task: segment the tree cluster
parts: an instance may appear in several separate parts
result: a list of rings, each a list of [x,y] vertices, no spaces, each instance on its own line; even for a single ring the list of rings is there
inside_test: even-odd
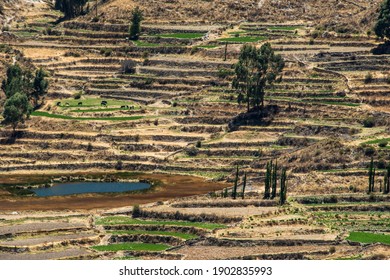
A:
[[[8,125],[12,125],[14,131],[19,123],[23,123],[30,115],[34,108],[38,108],[41,104],[45,95],[46,95],[49,85],[46,79],[46,74],[43,69],[37,70],[34,77],[31,71],[22,69],[19,65],[16,64],[8,67],[6,78],[2,81],[1,88],[5,92],[6,99],[3,110],[3,124]]]
[[[386,38],[386,39],[390,38],[390,0],[385,0],[382,4],[380,10],[377,22],[374,29],[376,35],[381,38]]]
[[[54,9],[62,11],[64,14],[64,18],[67,19],[71,19],[81,15],[84,14],[84,7],[88,1],[86,0],[56,0],[54,5]]]
[[[279,55],[275,55],[270,43],[265,43],[260,48],[256,48],[256,46],[247,44],[242,47],[239,57],[239,61],[235,66],[235,76],[231,85],[238,91],[238,103],[246,102],[248,113],[252,107],[259,110],[264,106],[264,102],[265,90],[267,85],[272,85],[283,69],[285,64],[283,58]]]
[[[266,167],[265,182],[265,186],[264,199],[273,199],[275,198],[277,194],[278,176],[278,168],[277,161],[274,165],[273,161],[269,161],[271,162],[268,162]],[[287,177],[287,173],[285,168],[282,168],[282,169],[280,173],[280,190],[279,194],[280,198],[280,205],[284,205],[286,201],[287,189],[287,183],[286,185]]]

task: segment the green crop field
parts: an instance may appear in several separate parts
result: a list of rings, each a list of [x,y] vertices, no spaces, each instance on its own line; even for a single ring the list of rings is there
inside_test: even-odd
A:
[[[162,38],[169,38],[186,39],[199,39],[201,38],[206,34],[202,33],[174,33],[170,34],[162,34],[156,35]]]
[[[98,220],[97,219],[97,224],[100,225],[109,225],[126,224],[130,224],[135,225],[133,224],[146,225],[163,225],[182,226],[202,228],[211,230],[219,228],[226,228],[226,225],[221,224],[207,223],[190,222],[182,221],[156,221],[144,220],[134,219],[130,217],[120,216],[116,216],[112,217],[105,217]]]
[[[112,252],[121,251],[163,251],[169,248],[170,248],[170,246],[163,244],[159,244],[139,243],[119,243],[117,244],[101,245],[90,247],[93,249],[99,251],[114,251]]]
[[[57,100],[52,104],[55,105],[59,102],[62,104],[57,107],[70,108],[75,107],[79,108],[88,107],[101,107],[101,102],[103,101],[107,101],[107,106],[121,106],[126,105],[130,106],[134,104],[134,103],[127,101],[110,99],[94,98],[88,98],[84,99],[67,99]],[[81,101],[82,105],[78,105]],[[69,106],[65,106],[68,102]]]
[[[38,111],[36,111],[31,114],[32,116],[41,117],[53,118],[60,119],[88,121],[88,120],[99,121],[126,121],[137,120],[143,118],[142,116],[119,117],[100,117],[102,118],[96,117],[77,117],[69,116],[65,115],[53,114],[46,112]]]
[[[219,39],[219,41],[224,42],[242,43],[248,43],[261,41],[266,39],[266,37],[261,36],[255,37],[245,36],[243,37],[237,37],[225,38]]]
[[[348,240],[356,242],[365,243],[377,243],[390,244],[390,235],[382,234],[377,234],[365,232],[351,232],[348,238],[346,239]]]
[[[122,230],[118,231],[110,231],[108,232],[114,235],[132,235],[141,234],[156,235],[160,235],[178,237],[187,240],[194,239],[198,237],[197,235],[184,233],[179,232],[159,231],[136,230],[135,230]]]

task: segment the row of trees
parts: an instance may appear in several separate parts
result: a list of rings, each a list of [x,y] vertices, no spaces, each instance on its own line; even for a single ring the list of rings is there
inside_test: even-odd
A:
[[[287,191],[287,173],[285,168],[282,168],[280,172],[278,172],[278,167],[276,162],[274,165],[272,161],[267,163],[267,168],[266,172],[265,185],[264,199],[274,199],[277,194],[277,190],[278,182],[279,180],[280,189],[279,193],[280,201],[280,205],[284,205],[286,203]],[[247,181],[247,175],[245,172],[242,178],[242,187],[241,192],[238,191],[239,185],[239,178],[240,180],[239,172],[239,168],[237,165],[236,170],[234,183],[230,197],[233,199],[240,197],[244,200]],[[228,189],[226,188],[224,191],[222,196],[226,198],[229,197]],[[278,175],[280,175],[280,179],[278,179]]]
[[[376,170],[373,157],[372,156],[369,168],[369,176],[368,189],[367,193],[369,194],[375,192],[375,184]],[[389,194],[390,192],[390,163],[387,167],[387,168],[384,173],[383,184],[383,190],[382,189],[382,184],[380,187],[379,191],[382,192],[382,190],[384,195],[385,194]]]
[[[273,199],[275,198],[277,194],[278,178],[278,168],[277,161],[274,165],[273,161],[269,161],[271,162],[268,162],[266,167],[265,184],[264,199]],[[281,205],[285,204],[286,200],[287,188],[286,180],[287,182],[287,176],[286,169],[282,168],[279,174],[280,176],[279,182],[280,184],[280,193],[279,191],[280,203]]]
[[[234,65],[235,72],[235,76],[232,83],[233,88],[238,91],[238,101],[240,104],[244,102],[246,103],[248,113],[252,108],[258,110],[264,107],[264,99],[266,86],[273,84],[281,73],[285,65],[285,63],[281,55],[276,55],[273,50],[270,43],[265,43],[259,48],[253,45],[245,44],[241,49],[238,62]]]
[[[46,74],[42,68],[36,71],[34,76],[31,71],[22,69],[18,64],[8,66],[6,78],[2,81],[1,88],[5,94],[6,98],[3,110],[3,125],[12,125],[13,130],[14,132],[19,123],[23,123],[27,119],[28,119],[33,110],[39,107],[43,103],[44,97],[47,93],[49,84],[46,78]]]

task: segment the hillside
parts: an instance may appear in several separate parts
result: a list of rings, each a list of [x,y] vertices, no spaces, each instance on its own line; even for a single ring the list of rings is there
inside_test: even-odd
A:
[[[0,36],[0,81],[8,64],[17,63],[27,70],[45,69],[50,85],[41,105],[13,132],[11,125],[0,125],[0,259],[59,258],[88,258],[109,259],[133,257],[147,259],[303,259],[374,258],[389,259],[388,232],[390,197],[385,191],[383,182],[390,162],[390,65],[390,54],[374,55],[371,50],[382,42],[368,32],[375,22],[380,1],[318,1],[283,1],[217,0],[213,1],[153,0],[132,1],[113,0],[100,2],[97,18],[92,3],[87,14],[70,20],[62,21],[63,14],[46,1],[21,1],[19,5],[6,4],[7,27]],[[237,102],[237,91],[231,86],[241,47],[248,43],[260,48],[267,41],[286,64],[275,83],[265,88],[265,107],[247,112],[246,104]],[[150,183],[150,189],[115,193],[109,188],[103,193],[80,193],[42,197],[35,192],[39,188],[50,192],[56,185],[92,183]],[[265,183],[271,162],[280,168],[276,175],[281,177],[281,168],[287,168],[287,204],[280,201],[282,180],[274,184],[275,199],[265,197]],[[145,15],[139,40],[129,40],[129,22],[131,10],[139,5]],[[382,244],[363,245],[377,241]],[[2,93],[0,105],[5,99]]]
[[[261,21],[278,23],[283,22],[298,21],[303,22],[329,27],[334,30],[340,30],[345,29],[345,31],[364,32],[373,25],[381,0],[366,1],[364,0],[353,1],[345,0],[332,0],[328,1],[312,0],[305,1],[299,0],[260,0],[225,1],[218,0],[210,1],[160,0],[124,0],[113,0],[103,5],[99,12],[103,20],[110,22],[127,22],[129,13],[135,6],[143,7],[147,21],[170,21],[171,23],[186,22],[214,22]]]

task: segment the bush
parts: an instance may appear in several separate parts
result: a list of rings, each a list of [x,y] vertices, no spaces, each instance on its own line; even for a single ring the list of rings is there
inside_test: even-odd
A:
[[[115,165],[115,169],[118,170],[122,170],[123,166],[123,162],[120,160],[119,159]]]
[[[336,248],[333,246],[332,245],[329,249],[329,253],[332,254],[334,254],[336,252]]]
[[[73,94],[74,99],[76,99],[76,100],[81,98],[81,97],[83,93],[84,92],[80,91]]]
[[[141,216],[141,210],[139,205],[137,204],[133,206],[132,214],[132,218],[137,218]]]
[[[375,126],[375,122],[374,118],[370,117],[369,117],[364,120],[363,121],[363,126],[367,128],[371,128]]]
[[[370,73],[367,73],[364,79],[364,83],[367,84],[372,82],[373,81],[373,77],[372,73],[368,72]]]
[[[376,149],[374,147],[370,146],[369,146],[367,147],[366,147],[364,152],[366,156],[372,156],[376,153]]]
[[[88,143],[87,150],[88,152],[89,150],[89,152],[93,150],[93,147],[91,143]]]
[[[383,158],[382,158],[378,160],[377,167],[379,169],[385,169],[387,165],[386,162]]]
[[[112,49],[108,48],[103,48],[100,50],[100,54],[104,55],[106,57],[111,56],[112,52],[113,52]]]
[[[196,143],[196,148],[201,148],[202,144],[200,140],[199,139]]]
[[[190,148],[186,148],[185,151],[187,155],[191,157],[196,156],[197,156],[198,152],[199,152],[197,148],[193,147],[188,147]]]
[[[384,140],[378,143],[379,148],[380,147],[383,148],[387,146],[388,145],[388,141]]]

